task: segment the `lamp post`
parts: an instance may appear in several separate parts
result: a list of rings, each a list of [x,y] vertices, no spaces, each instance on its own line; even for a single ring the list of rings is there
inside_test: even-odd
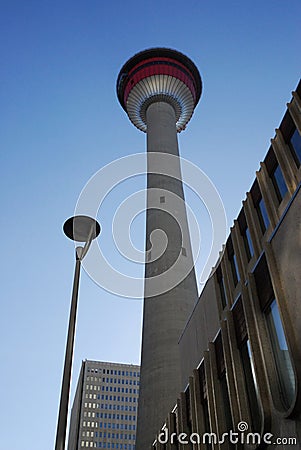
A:
[[[85,242],[84,246],[76,247],[75,254],[76,258],[74,278],[68,329],[63,376],[61,389],[61,393],[56,437],[55,450],[64,450],[65,448],[69,399],[73,355],[76,317],[81,263],[87,252],[93,239],[94,239],[100,234],[100,225],[94,218],[81,215],[69,218],[64,224],[63,231],[67,237],[76,242]]]

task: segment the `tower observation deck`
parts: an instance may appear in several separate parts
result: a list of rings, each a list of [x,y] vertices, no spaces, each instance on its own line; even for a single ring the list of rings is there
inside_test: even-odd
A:
[[[141,450],[149,449],[157,431],[163,425],[181,390],[181,379],[178,341],[198,296],[183,189],[177,136],[177,132],[184,130],[194,111],[202,92],[202,83],[200,75],[195,65],[188,57],[177,51],[165,48],[153,48],[138,53],[127,61],[120,71],[117,81],[117,95],[122,106],[135,126],[147,134],[147,197],[145,278],[140,385],[136,449]]]
[[[153,48],[140,52],[133,57],[121,68],[117,81],[117,92],[118,98],[122,106],[135,126],[142,131],[147,132],[147,127],[146,110],[151,103],[162,101],[171,104],[175,110],[176,122],[176,130],[179,132],[185,128],[193,113],[194,109],[200,98],[202,90],[202,83],[198,70],[192,61],[180,52],[171,49],[163,48]]]

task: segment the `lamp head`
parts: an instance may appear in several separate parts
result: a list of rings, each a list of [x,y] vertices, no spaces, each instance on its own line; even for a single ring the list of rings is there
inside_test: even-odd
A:
[[[130,119],[135,126],[142,131],[146,132],[147,128],[146,117],[146,109],[153,102],[164,101],[169,103],[174,107],[176,115],[176,127],[178,132],[183,130],[193,114],[194,109],[200,98],[202,90],[202,81],[198,70],[194,63],[185,55],[175,50],[166,48],[151,48],[135,55],[126,62],[120,71],[117,81],[117,95],[121,105],[127,113]]]
[[[80,216],[75,216],[70,218],[65,222],[63,226],[63,230],[66,236],[72,240],[78,242],[86,242],[91,241],[99,235],[100,231],[100,224],[94,219],[88,216],[82,215],[78,215]]]

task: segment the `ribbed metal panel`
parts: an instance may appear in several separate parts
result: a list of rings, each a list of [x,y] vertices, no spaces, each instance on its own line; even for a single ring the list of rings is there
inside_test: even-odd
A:
[[[190,89],[180,80],[169,75],[154,75],[143,79],[133,87],[129,94],[127,101],[126,108],[130,119],[135,126],[142,131],[146,132],[147,128],[145,113],[148,106],[152,103],[158,101],[162,101],[170,103],[174,107],[176,114],[176,128],[178,132],[182,131],[185,128],[193,113],[194,107],[194,100]]]

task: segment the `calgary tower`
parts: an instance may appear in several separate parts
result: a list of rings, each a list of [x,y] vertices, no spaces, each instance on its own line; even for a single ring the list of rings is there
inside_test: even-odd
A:
[[[177,133],[185,129],[201,96],[202,86],[201,77],[194,63],[184,54],[168,48],[153,48],[138,53],[127,61],[120,71],[117,82],[117,93],[119,101],[134,125],[147,134],[147,200],[145,278],[140,387],[136,449],[143,450],[150,448],[156,434],[166,419],[169,412],[173,407],[182,388],[178,341],[198,296],[183,189],[177,137]]]

